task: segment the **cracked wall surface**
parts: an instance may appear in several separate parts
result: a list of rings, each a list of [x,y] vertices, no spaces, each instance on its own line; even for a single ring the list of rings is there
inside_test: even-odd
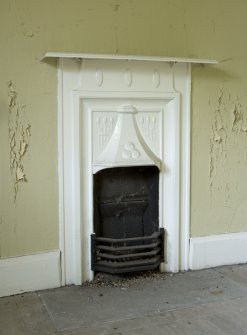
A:
[[[198,236],[246,231],[247,201],[246,195],[247,135],[247,70],[246,66],[247,46],[241,37],[247,29],[247,22],[246,18],[247,4],[246,0],[229,1],[221,0],[200,1],[196,0],[70,0],[37,1],[29,0],[6,0],[1,2],[0,21],[1,60],[0,65],[0,146],[1,150],[0,169],[0,243],[1,257],[8,257],[58,249],[58,184],[57,167],[58,163],[57,140],[57,83],[56,60],[41,62],[38,58],[46,51],[131,54],[219,59],[220,63],[216,66],[192,65],[191,186],[191,236]]]

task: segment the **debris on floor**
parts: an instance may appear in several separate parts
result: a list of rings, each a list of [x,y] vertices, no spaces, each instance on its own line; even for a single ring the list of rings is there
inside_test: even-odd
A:
[[[157,280],[164,280],[170,276],[170,274],[168,273],[162,273],[157,270],[153,270],[151,271],[139,272],[122,274],[120,275],[116,275],[100,272],[96,273],[96,274],[93,281],[87,282],[84,283],[83,286],[96,287],[110,287],[127,288],[135,284],[142,284],[146,282]]]

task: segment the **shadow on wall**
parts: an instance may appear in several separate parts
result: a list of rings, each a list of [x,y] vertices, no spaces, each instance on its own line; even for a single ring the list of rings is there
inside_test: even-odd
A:
[[[192,76],[197,76],[195,77],[200,78],[200,74],[202,76],[203,80],[204,83],[209,81],[213,82],[215,86],[215,84],[229,81],[233,82],[235,81],[239,81],[241,78],[240,74],[238,77],[237,72],[234,73],[232,70],[232,65],[231,67],[231,71],[228,69],[230,68],[229,63],[234,61],[231,59],[228,60],[225,60],[221,61],[216,65],[218,66],[207,64],[193,64],[192,69]],[[193,89],[193,84],[197,84],[197,80],[192,80],[192,87]]]

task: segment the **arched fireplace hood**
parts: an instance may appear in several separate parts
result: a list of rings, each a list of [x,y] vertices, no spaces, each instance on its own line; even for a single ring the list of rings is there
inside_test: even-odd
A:
[[[142,136],[138,127],[135,115],[138,111],[133,105],[129,105],[120,105],[117,111],[118,115],[115,127],[111,137],[102,153],[98,156],[97,160],[93,164],[93,172],[95,173],[105,168],[112,167],[141,166],[156,165],[160,170],[161,166],[161,161],[152,151],[148,146]]]

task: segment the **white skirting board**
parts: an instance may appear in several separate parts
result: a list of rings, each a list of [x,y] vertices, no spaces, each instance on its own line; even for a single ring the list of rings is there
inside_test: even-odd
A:
[[[60,251],[53,251],[51,252],[41,253],[33,255],[14,257],[3,259],[0,260],[0,297],[7,296],[32,291],[53,288],[61,286],[60,261]]]
[[[190,238],[190,258],[189,262],[191,270],[195,270],[200,269],[225,265],[247,263],[247,232],[240,233],[236,233],[217,235],[201,237],[196,237]]]

